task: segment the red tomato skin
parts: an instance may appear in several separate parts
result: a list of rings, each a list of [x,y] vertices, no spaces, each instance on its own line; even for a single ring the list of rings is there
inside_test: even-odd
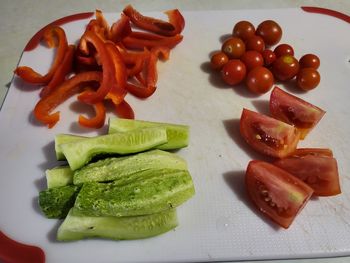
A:
[[[321,78],[319,73],[316,69],[312,68],[301,68],[297,75],[297,86],[301,89],[305,91],[308,91],[314,89],[319,85]]]
[[[263,66],[264,62],[263,57],[260,53],[254,50],[249,50],[244,53],[240,59],[246,66],[246,68],[248,72],[252,69],[256,67]]]
[[[263,38],[259,36],[255,35],[254,36],[248,39],[245,43],[246,50],[254,50],[260,52],[258,53],[262,53],[265,48],[265,44]]]
[[[274,79],[273,75],[270,70],[264,67],[260,66],[261,67],[256,67],[249,71],[246,77],[246,84],[249,90],[257,94],[263,94],[269,91],[272,87],[274,83]]]
[[[269,106],[271,116],[277,119],[294,126],[299,130],[300,134],[300,139],[304,139],[308,134],[317,124],[322,118],[326,112],[320,108],[302,99],[284,91],[278,87],[274,87],[270,95]]]
[[[275,60],[276,60],[276,56],[274,52],[273,51],[269,49],[264,49],[266,50],[263,50],[262,54],[264,61],[264,65],[268,67],[268,66],[272,65]]]
[[[243,62],[237,59],[232,59],[227,62],[223,67],[221,71],[221,75],[224,82],[228,84],[233,86],[238,84],[242,82],[244,79],[246,75],[246,68]]]
[[[247,191],[250,199],[253,203],[263,214],[282,227],[287,229],[304,207],[314,192],[307,184],[287,172],[272,164],[266,162],[255,160],[249,162],[246,170],[245,181]]]
[[[282,29],[278,23],[272,20],[266,20],[259,24],[256,30],[256,35],[261,36],[263,39],[266,45],[271,46],[277,44],[280,40],[282,36],[283,32]]]
[[[318,69],[320,65],[320,61],[319,57],[313,54],[304,54],[299,60],[300,68],[311,68]]]
[[[307,155],[318,156],[329,157],[333,157],[333,153],[331,149],[327,148],[299,148],[290,156],[293,157],[302,157]]]
[[[297,74],[299,70],[299,64],[295,57],[288,55],[284,55],[282,56],[277,58],[273,64],[272,65],[272,71],[274,75],[275,78],[281,81],[285,81],[293,79]]]
[[[248,21],[245,21],[243,20],[236,23],[233,29],[232,35],[240,38],[244,41],[255,35],[255,28],[253,24]]]
[[[221,50],[231,59],[237,59],[241,57],[244,53],[246,49],[245,44],[242,39],[241,39],[237,37],[231,37],[225,41],[222,46]]]
[[[293,47],[288,44],[279,44],[274,50],[274,52],[277,58],[281,56],[286,55],[294,56],[294,51]]]
[[[283,158],[291,154],[295,151],[299,141],[300,133],[295,127],[273,118],[250,110],[244,108],[241,115],[240,122],[240,133],[244,140],[255,150],[265,155],[277,158]]]
[[[315,153],[315,154],[310,151],[310,153],[303,156],[295,156],[295,155],[282,159],[275,161],[273,164],[285,170],[306,183],[314,190],[314,196],[332,196],[337,195],[341,193],[338,170],[337,162],[335,158],[326,156],[322,156]]]
[[[216,70],[220,70],[228,61],[229,60],[226,54],[220,51],[212,55],[210,63],[212,69]]]

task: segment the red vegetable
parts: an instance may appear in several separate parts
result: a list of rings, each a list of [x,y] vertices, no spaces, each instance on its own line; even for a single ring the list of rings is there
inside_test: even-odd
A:
[[[91,118],[87,118],[82,115],[79,116],[79,121],[78,119],[79,124],[85,127],[92,128],[100,128],[104,125],[106,116],[106,111],[105,106],[103,101],[99,102],[96,102],[98,103],[92,105],[94,109],[95,113],[95,116]],[[87,92],[91,89],[87,89],[83,92]]]
[[[313,193],[313,189],[300,180],[284,170],[266,162],[254,160],[249,163],[246,172],[245,181],[248,194],[250,198],[259,211],[284,228],[288,228],[309,200]]]

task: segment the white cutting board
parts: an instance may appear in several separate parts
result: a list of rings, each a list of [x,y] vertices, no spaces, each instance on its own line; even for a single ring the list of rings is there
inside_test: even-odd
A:
[[[175,230],[154,238],[132,241],[87,240],[69,243],[59,243],[54,240],[59,221],[47,219],[41,214],[37,204],[38,191],[45,187],[44,170],[56,165],[53,140],[54,135],[61,132],[91,135],[107,131],[92,132],[79,128],[76,123],[78,115],[84,112],[73,98],[58,108],[61,112],[61,120],[51,131],[34,120],[31,112],[38,99],[38,91],[14,78],[0,113],[0,229],[16,240],[40,246],[46,253],[47,262],[150,262],[242,260],[350,255],[350,135],[349,112],[350,39],[348,23],[329,16],[307,13],[299,9],[279,9],[275,10],[257,10],[194,12],[183,12],[186,22],[183,42],[173,50],[169,61],[159,64],[159,80],[158,89],[152,97],[143,101],[128,96],[128,101],[133,107],[138,119],[189,124],[191,128],[190,146],[177,152],[187,160],[197,193],[193,198],[178,208],[179,225]],[[250,160],[264,158],[250,149],[242,140],[238,131],[239,118],[243,107],[266,113],[269,93],[259,97],[253,96],[242,87],[232,88],[222,85],[215,74],[208,72],[209,53],[220,48],[223,37],[231,32],[234,23],[240,20],[248,20],[256,25],[267,19],[274,19],[282,26],[284,33],[281,42],[293,44],[297,58],[306,53],[317,53],[321,60],[320,72],[322,79],[318,88],[308,93],[299,93],[291,87],[286,89],[328,111],[320,123],[300,146],[331,148],[338,161],[341,184],[343,193],[335,197],[312,199],[288,230],[280,229],[261,216],[247,200],[243,182],[245,168]],[[51,61],[52,51],[39,47],[32,51],[23,53],[19,65],[29,65],[44,73]],[[82,20],[64,25],[69,41],[74,43],[82,33],[87,20]],[[119,14],[107,14],[107,18],[111,22],[119,18]],[[164,18],[161,13],[148,13],[153,16]]]

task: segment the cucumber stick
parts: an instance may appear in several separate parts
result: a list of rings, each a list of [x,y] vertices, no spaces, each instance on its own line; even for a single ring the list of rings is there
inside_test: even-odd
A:
[[[158,174],[140,181],[139,180],[123,185],[119,185],[113,182],[107,183],[100,183],[94,182],[84,183],[75,201],[74,208],[78,214],[88,216],[133,216],[149,214],[160,212],[178,206],[193,196],[195,191],[191,176],[188,171],[182,170],[174,170],[165,169],[161,170],[155,170]]]
[[[186,161],[176,154],[160,150],[152,150],[125,157],[112,157],[100,160],[96,162],[87,164],[74,172],[74,184],[79,184],[87,182],[101,182],[124,179],[130,181],[134,180],[130,176],[146,170],[165,169],[163,168],[173,169],[186,170],[187,166]]]
[[[164,144],[158,146],[157,148],[163,150],[170,150],[182,148],[188,146],[189,140],[189,126],[185,125],[174,124],[168,123],[154,122],[139,120],[134,120],[118,118],[110,118],[109,121],[109,127],[108,132],[109,134],[117,132],[129,132],[138,129],[153,127],[162,127],[166,128],[168,140],[168,142]]]
[[[52,169],[48,169],[45,173],[46,173],[47,187],[50,188],[65,186],[71,184],[73,184],[73,172],[70,168],[69,166],[59,166]]]
[[[68,162],[70,167],[73,171],[81,167],[90,161],[95,156],[101,154],[126,154],[135,153],[151,149],[159,145],[167,142],[167,138],[166,129],[161,127],[151,127],[153,128],[141,129],[124,133],[117,133],[93,137],[87,138],[72,142],[63,144],[61,145],[62,151]]]
[[[82,136],[67,134],[57,134],[55,137],[55,152],[57,160],[64,160],[66,159],[63,153],[61,145],[63,144],[77,141],[79,140],[89,138],[87,137]]]
[[[176,209],[171,209],[158,213],[132,217],[96,217],[80,216],[75,214],[73,209],[71,209],[63,223],[60,226],[57,233],[57,239],[60,241],[71,241],[94,237],[118,240],[126,240],[148,238],[164,233],[175,228],[178,224]]]
[[[59,187],[51,188],[44,190],[39,193],[39,205],[42,211],[46,217],[51,218],[64,218],[73,206],[77,195],[81,187],[72,185],[63,186]]]

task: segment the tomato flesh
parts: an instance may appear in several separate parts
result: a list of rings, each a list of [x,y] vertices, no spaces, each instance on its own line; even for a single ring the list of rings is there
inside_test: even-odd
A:
[[[253,160],[247,166],[245,180],[248,195],[257,208],[265,215],[284,228],[288,228],[313,194],[312,188],[300,180],[284,170],[272,164],[263,161]]]
[[[274,164],[290,173],[306,183],[314,190],[314,195],[319,196],[331,196],[336,195],[341,193],[338,171],[337,163],[336,159],[326,155],[327,149],[303,149],[303,155],[298,154],[294,154],[291,156],[283,159],[277,160]]]
[[[275,87],[271,92],[269,105],[271,114],[273,117],[296,127],[300,132],[300,139],[304,139],[310,131],[314,128],[324,115],[325,111],[320,108],[293,95],[288,93],[277,87]]]
[[[272,157],[283,158],[294,152],[299,141],[299,131],[295,127],[283,122],[265,115],[249,110],[244,108],[240,120],[240,131],[241,135],[252,148],[261,153]]]

